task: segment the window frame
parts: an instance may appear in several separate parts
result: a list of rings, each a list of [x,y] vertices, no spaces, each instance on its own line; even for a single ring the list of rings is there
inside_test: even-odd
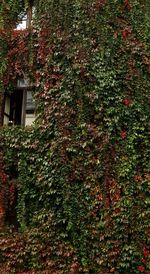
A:
[[[34,114],[35,116],[35,112],[36,106],[34,105],[33,109],[34,110],[29,113],[26,111],[27,99],[27,92],[30,91],[31,91],[31,94],[34,90],[34,87],[32,86],[22,87],[18,87],[16,86],[15,90],[11,93],[5,92],[4,97],[4,103],[3,120],[3,125],[18,125],[25,127],[26,121],[26,114]],[[18,93],[21,92],[22,92],[22,96],[21,105],[21,109],[20,124],[17,124],[16,121],[16,117],[13,117],[14,113],[13,114],[13,110],[14,112],[12,104],[13,99],[13,95]],[[5,112],[5,109],[6,99],[8,97],[10,98],[9,113],[9,114]],[[8,124],[4,124],[4,120],[6,116],[8,119]],[[20,102],[16,100],[15,101],[16,104]],[[18,99],[19,100],[21,98],[18,98]],[[15,107],[14,108],[15,110]]]

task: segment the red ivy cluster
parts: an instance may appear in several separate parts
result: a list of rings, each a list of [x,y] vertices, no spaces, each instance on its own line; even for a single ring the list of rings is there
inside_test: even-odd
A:
[[[138,267],[138,269],[141,273],[145,273],[145,267],[148,263],[148,259],[150,254],[149,255],[149,251],[147,247],[144,247],[143,250],[143,257],[145,258],[142,258],[142,265],[141,263]]]
[[[107,0],[96,0],[96,9],[99,10],[104,7],[105,3],[106,5]]]
[[[4,223],[5,213],[5,205],[6,189],[6,183],[8,178],[4,170],[3,161],[3,156],[1,151],[0,154],[0,227],[3,227]]]
[[[129,0],[124,0],[124,8],[128,10],[129,12],[131,9],[131,5]]]
[[[1,40],[5,34],[5,41],[7,46],[6,48],[7,52],[5,56],[5,59],[7,64],[7,68],[5,74],[4,72],[3,81],[4,85],[7,86],[10,82],[14,81],[15,82],[18,76],[19,77],[23,77],[25,72],[28,70],[29,72],[29,31],[27,30],[11,30],[10,32],[2,31],[1,30],[0,37]]]
[[[132,102],[133,103],[131,99],[129,97],[125,97],[122,102],[123,102],[124,105],[128,107],[132,106]]]

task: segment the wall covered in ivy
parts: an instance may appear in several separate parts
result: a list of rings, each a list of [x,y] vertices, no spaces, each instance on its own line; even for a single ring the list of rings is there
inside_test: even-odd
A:
[[[6,191],[5,220],[6,226],[1,230],[0,249],[0,263],[3,273],[34,273],[71,274],[82,273],[89,274],[126,273],[149,273],[150,268],[149,263],[148,237],[149,231],[149,190],[148,186],[150,177],[148,168],[149,154],[148,129],[149,107],[148,103],[150,87],[149,75],[150,71],[149,39],[150,27],[149,13],[150,3],[140,0],[119,0],[115,1],[99,0],[60,0],[36,0],[34,6],[33,27],[24,31],[10,30],[5,28],[6,13],[0,13],[3,19],[3,27],[0,31],[0,41],[2,60],[0,69],[1,83],[1,90],[13,90],[17,78],[27,74],[35,86],[34,95],[36,103],[36,120],[33,126],[29,128],[14,127],[1,129],[1,144],[4,152],[5,176],[0,176],[0,183]],[[28,7],[28,0],[21,7],[13,6],[15,13],[14,17],[15,22],[21,12],[20,8]],[[9,6],[12,2],[7,0]],[[14,216],[12,210],[16,211]]]

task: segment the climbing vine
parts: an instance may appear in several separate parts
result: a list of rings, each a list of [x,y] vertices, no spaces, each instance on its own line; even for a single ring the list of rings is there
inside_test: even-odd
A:
[[[2,147],[5,153],[4,157],[5,171],[8,183],[8,204],[10,208],[13,198],[14,188],[17,188],[17,230],[7,223],[6,230],[2,232],[0,255],[2,268],[4,273],[46,273],[90,273],[94,274],[101,273],[148,273],[150,268],[149,263],[148,237],[149,231],[148,215],[149,211],[149,194],[148,185],[150,177],[148,167],[149,154],[148,127],[149,108],[148,104],[150,85],[149,79],[150,63],[148,39],[150,24],[147,10],[150,5],[140,0],[127,1],[129,0],[107,1],[103,0],[49,1],[38,0],[34,2],[34,10],[33,25],[31,29],[18,31],[12,29],[6,30],[4,26],[0,32],[0,44],[2,48],[1,83],[2,90],[13,89],[18,78],[27,75],[35,85],[34,95],[36,102],[37,117],[34,125],[30,128],[1,128]],[[9,232],[14,229],[14,238]],[[12,182],[12,176],[15,181],[15,186]],[[17,14],[21,12],[19,7]],[[17,250],[14,255],[13,249]]]

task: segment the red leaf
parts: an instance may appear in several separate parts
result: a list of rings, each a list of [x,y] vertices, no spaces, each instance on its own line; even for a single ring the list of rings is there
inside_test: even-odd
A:
[[[130,34],[131,34],[131,30],[128,28],[126,28],[122,30],[122,36],[125,41]]]
[[[138,175],[137,175],[135,176],[134,177],[134,181],[137,182],[142,182],[142,177]]]
[[[126,139],[127,135],[127,132],[125,130],[121,130],[120,135],[120,136],[122,140]]]
[[[147,258],[149,255],[149,250],[145,247],[144,246],[143,253],[145,258]]]
[[[106,3],[106,0],[97,0],[96,3],[96,9],[98,10],[102,8],[103,8]]]
[[[143,266],[141,265],[139,265],[138,268],[139,271],[143,273],[145,270]]]
[[[129,2],[129,0],[124,0],[124,8],[128,10],[129,12],[131,10],[131,6]]]
[[[128,106],[128,107],[132,105],[132,100],[129,98],[127,97],[123,99],[122,103],[126,106]]]

